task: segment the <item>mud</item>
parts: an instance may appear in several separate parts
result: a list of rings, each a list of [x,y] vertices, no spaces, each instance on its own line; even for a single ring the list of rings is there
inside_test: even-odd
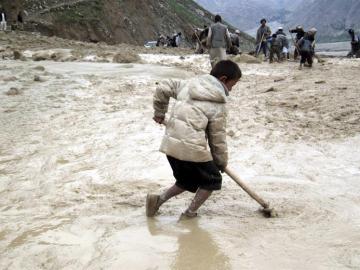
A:
[[[145,217],[144,203],[147,192],[160,192],[173,183],[172,173],[164,155],[157,151],[165,129],[152,121],[152,96],[158,81],[168,78],[184,79],[210,71],[208,56],[193,55],[147,54],[141,53],[142,64],[103,63],[100,58],[93,58],[93,62],[73,61],[31,61],[29,53],[27,61],[3,60],[0,65],[0,269],[358,269],[360,262],[360,157],[359,84],[353,80],[359,73],[359,60],[331,58],[322,64],[316,63],[313,69],[297,70],[297,63],[291,62],[270,65],[266,63],[240,64],[243,74],[242,80],[232,91],[229,99],[228,140],[231,167],[253,189],[277,210],[279,218],[265,219],[258,210],[259,206],[232,181],[224,175],[223,188],[214,194],[199,211],[199,218],[179,222],[179,216],[191,201],[192,194],[183,194],[163,205],[158,216],[149,219]],[[93,47],[95,51],[73,47],[83,59],[102,49]],[[32,45],[22,51],[53,50],[55,46],[50,39],[48,48]],[[11,88],[19,89],[19,95],[6,95]],[[113,54],[112,49],[102,51],[106,58]],[[0,47],[13,46],[2,40]],[[44,81],[33,81],[37,75]]]

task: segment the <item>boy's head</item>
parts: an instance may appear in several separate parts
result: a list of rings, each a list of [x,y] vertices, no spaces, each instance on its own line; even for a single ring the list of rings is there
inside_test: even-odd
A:
[[[264,17],[263,20],[262,18],[260,22],[262,26],[265,26],[267,22],[267,21]]]
[[[221,22],[222,22],[222,19],[220,15],[216,15],[214,21],[216,22],[214,23]]]
[[[238,65],[232,61],[230,60],[222,60],[217,63],[212,69],[210,73],[210,75],[214,76],[215,77],[223,83],[225,84],[229,91],[231,91],[232,87],[238,82],[242,75],[242,73]]]

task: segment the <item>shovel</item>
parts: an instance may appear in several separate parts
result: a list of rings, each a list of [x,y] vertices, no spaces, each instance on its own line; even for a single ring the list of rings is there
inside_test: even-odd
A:
[[[227,167],[225,170],[225,173],[243,189],[248,195],[259,203],[263,208],[261,211],[264,215],[264,216],[269,218],[272,217],[277,217],[278,215],[276,211],[272,208],[270,208],[270,204],[266,202],[257,194],[248,187],[247,186],[240,178],[240,177],[235,174],[231,169]]]

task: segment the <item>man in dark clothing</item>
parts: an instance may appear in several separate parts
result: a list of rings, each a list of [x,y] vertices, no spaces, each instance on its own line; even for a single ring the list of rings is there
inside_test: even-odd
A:
[[[299,69],[301,70],[306,61],[311,69],[313,62],[313,58],[315,54],[315,36],[317,32],[316,28],[311,28],[305,35],[304,37],[299,40],[297,44],[300,51],[301,58],[300,62],[300,66]]]
[[[262,50],[265,56],[266,58],[268,49],[267,44],[267,39],[270,38],[271,32],[271,31],[270,27],[266,25],[266,19],[263,19],[260,21],[261,25],[257,31],[256,42],[256,55],[257,57],[261,50]]]
[[[222,19],[220,15],[216,15],[215,18],[215,23],[210,26],[209,28],[207,40],[207,46],[209,49],[210,62],[212,67],[213,67],[217,64],[216,63],[222,60],[226,60],[226,48],[231,47],[231,43],[230,36],[228,29],[226,25],[222,24]]]
[[[305,33],[305,32],[302,26],[300,25],[298,25],[295,29],[291,29],[290,32],[291,33],[296,33],[295,42],[294,60],[297,60],[298,54],[299,56],[298,48],[296,48],[296,44],[298,43],[300,39],[304,37]]]
[[[353,57],[360,58],[360,36],[356,37],[353,29],[349,29],[348,32],[351,38],[351,50],[348,55],[348,57]]]
[[[289,43],[285,33],[283,32],[283,28],[281,27],[279,27],[277,32],[276,33],[277,37],[281,40],[282,46],[281,51],[281,55],[282,59],[289,59]]]

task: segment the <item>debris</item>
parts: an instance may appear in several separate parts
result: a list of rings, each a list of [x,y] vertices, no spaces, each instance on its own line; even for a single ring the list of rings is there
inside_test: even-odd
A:
[[[15,81],[18,79],[14,76],[11,76],[3,78],[3,81],[7,82],[11,81]]]
[[[113,63],[130,63],[139,62],[140,60],[140,58],[138,54],[129,52],[119,52],[121,53],[117,53],[113,58]]]
[[[34,81],[37,82],[44,82],[45,80],[41,77],[39,75],[35,75],[34,77]]]
[[[233,137],[235,134],[236,133],[232,130],[229,130],[227,133],[228,136]]]
[[[278,91],[273,87],[270,88],[263,92],[264,93],[273,92]]]
[[[257,64],[262,63],[261,59],[255,57],[247,54],[242,54],[240,55],[234,56],[232,60],[235,62],[240,63]]]
[[[41,66],[37,66],[33,68],[36,70],[43,71],[45,71],[45,67]]]
[[[274,82],[278,82],[283,81],[286,79],[284,78],[277,78],[279,79],[274,79]]]
[[[21,93],[19,89],[14,87],[11,87],[5,94],[9,96],[19,95]]]
[[[22,53],[18,51],[13,51],[14,59],[15,60],[20,60],[22,57]]]

